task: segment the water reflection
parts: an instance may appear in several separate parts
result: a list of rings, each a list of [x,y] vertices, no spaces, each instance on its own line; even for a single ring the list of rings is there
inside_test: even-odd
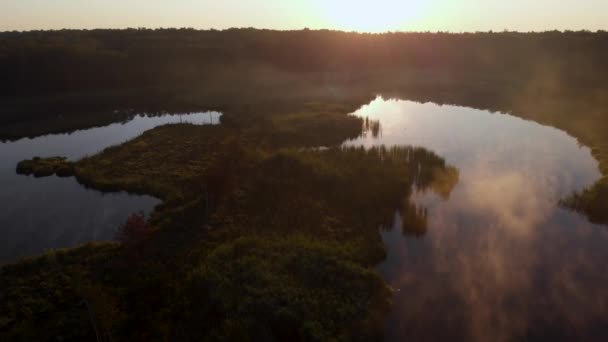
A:
[[[160,203],[158,199],[148,196],[136,196],[125,193],[104,194],[84,188],[72,178],[64,179],[55,176],[41,179],[17,175],[15,171],[16,164],[21,160],[34,157],[66,156],[73,160],[96,153],[106,147],[120,143],[137,136],[147,130],[160,125],[171,123],[218,124],[221,114],[216,112],[155,116],[139,115],[128,121],[111,124],[104,127],[75,131],[68,134],[53,134],[31,139],[27,138],[11,142],[0,143],[0,204],[3,208],[0,212],[0,263],[24,256],[40,253],[48,249],[72,246],[91,240],[106,240],[112,237],[117,226],[124,221],[129,214],[138,211],[150,212],[154,206]]]
[[[597,164],[587,148],[579,146],[575,139],[558,130],[510,116],[465,108],[378,98],[354,114],[359,116],[380,121],[382,136],[362,136],[346,145],[418,145],[432,150],[460,171],[459,181],[448,197],[420,190],[413,198],[413,203],[426,219],[425,234],[403,234],[404,227],[412,225],[423,231],[412,219],[396,213],[392,229],[381,230],[388,249],[388,258],[377,268],[396,291],[394,310],[386,325],[387,340],[466,340],[489,341],[532,340],[608,340],[608,235],[606,228],[588,223],[584,217],[558,207],[559,199],[592,183],[600,177]]]
[[[378,138],[381,136],[382,132],[381,128],[381,124],[379,120],[370,120],[369,117],[366,117],[363,122],[363,125],[362,136],[365,137],[371,136],[373,138]]]

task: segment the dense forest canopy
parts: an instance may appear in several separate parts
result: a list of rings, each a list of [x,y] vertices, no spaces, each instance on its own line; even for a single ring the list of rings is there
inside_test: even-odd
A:
[[[436,69],[455,74],[484,73],[514,81],[544,72],[559,76],[560,83],[589,88],[597,86],[602,80],[598,76],[608,73],[608,33],[600,31],[525,33],[512,32],[492,33],[397,33],[369,34],[322,30],[278,31],[250,29],[239,29],[202,31],[191,29],[128,29],[124,30],[78,30],[11,32],[0,33],[0,71],[3,81],[0,85],[1,96],[32,95],[71,91],[95,90],[163,85],[168,83],[185,85],[202,82],[213,74],[221,66],[264,64],[290,71],[357,72],[391,68],[412,69]]]

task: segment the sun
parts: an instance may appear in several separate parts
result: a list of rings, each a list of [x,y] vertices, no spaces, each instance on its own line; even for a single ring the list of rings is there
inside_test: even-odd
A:
[[[426,0],[377,0],[373,1],[343,0],[318,0],[317,5],[320,13],[326,23],[332,27],[337,29],[349,31],[374,32],[396,31],[411,26],[411,22],[416,19],[421,13]]]

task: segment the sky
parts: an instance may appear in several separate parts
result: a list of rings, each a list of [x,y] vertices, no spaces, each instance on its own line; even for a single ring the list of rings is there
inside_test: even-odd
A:
[[[375,0],[367,1],[345,0],[91,0],[0,0],[0,31],[74,28],[183,27],[224,29],[234,27],[250,27],[289,30],[306,28],[372,32],[397,31],[501,31],[506,29],[514,31],[577,30],[608,30],[608,0]]]

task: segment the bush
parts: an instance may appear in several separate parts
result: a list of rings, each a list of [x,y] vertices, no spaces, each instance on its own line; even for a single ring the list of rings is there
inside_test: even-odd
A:
[[[178,309],[186,316],[184,323],[194,325],[181,330],[193,333],[204,333],[222,339],[230,339],[236,332],[242,338],[256,340],[321,341],[334,340],[378,340],[382,334],[382,319],[389,306],[390,292],[382,280],[376,273],[354,261],[356,249],[348,244],[315,240],[302,236],[285,238],[244,237],[218,246],[189,276],[183,294],[188,307]],[[201,324],[209,325],[203,329],[199,329]],[[195,340],[198,336],[189,336]]]
[[[150,236],[152,231],[152,227],[148,221],[143,213],[135,213],[128,217],[128,218],[124,224],[120,226],[118,231],[116,235],[116,239],[124,245],[136,245],[140,244],[144,241]]]

